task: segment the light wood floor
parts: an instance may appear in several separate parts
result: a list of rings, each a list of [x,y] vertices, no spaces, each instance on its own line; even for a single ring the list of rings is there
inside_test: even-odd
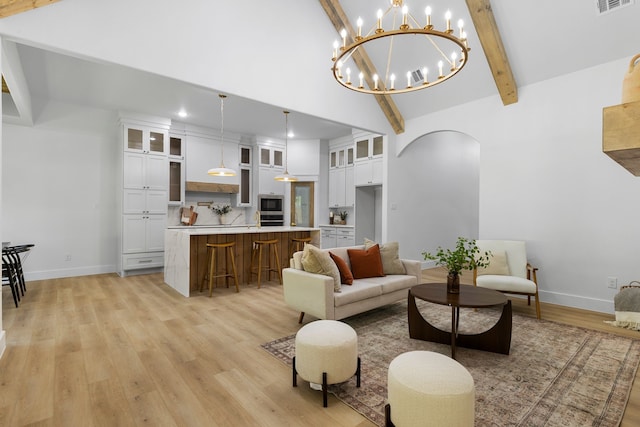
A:
[[[369,421],[330,395],[328,408],[322,408],[321,395],[300,381],[297,389],[291,388],[291,370],[260,348],[260,344],[298,331],[297,313],[284,305],[281,286],[271,283],[259,289],[244,285],[238,294],[231,289],[216,288],[212,298],[202,295],[185,299],[163,283],[161,274],[119,278],[117,274],[28,282],[28,292],[18,309],[14,308],[9,289],[3,289],[3,325],[7,335],[7,349],[0,362],[0,425],[5,426],[299,426],[373,426]],[[601,322],[613,316],[542,304],[542,318],[639,338],[640,333],[611,327]],[[640,425],[640,387],[634,387],[622,426]],[[424,281],[442,281],[445,271],[434,269],[423,272]],[[534,310],[520,301],[514,301],[514,312],[534,316]]]

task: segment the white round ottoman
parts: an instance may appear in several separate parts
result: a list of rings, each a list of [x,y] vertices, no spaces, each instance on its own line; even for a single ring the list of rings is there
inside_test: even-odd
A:
[[[475,396],[474,380],[466,368],[456,361],[442,354],[426,351],[410,351],[397,356],[390,364],[388,372],[388,403],[385,411],[388,424],[398,427],[413,426],[474,426]]]
[[[347,381],[355,374],[357,378],[357,387],[360,387],[360,360],[357,347],[357,335],[354,329],[345,323],[333,320],[317,320],[304,326],[297,332],[295,340],[295,355],[293,359],[293,387],[297,386],[297,375],[309,382],[322,384],[323,398],[323,406],[327,408],[327,385]]]

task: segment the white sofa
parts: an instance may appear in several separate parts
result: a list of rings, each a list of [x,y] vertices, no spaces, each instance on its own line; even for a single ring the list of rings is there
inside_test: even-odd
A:
[[[383,277],[378,277],[355,279],[352,285],[342,285],[339,293],[334,291],[334,279],[329,276],[311,273],[303,270],[301,260],[303,252],[296,252],[293,257],[290,268],[285,268],[282,272],[285,302],[291,307],[301,312],[298,322],[302,322],[304,314],[307,313],[320,319],[338,320],[407,298],[409,288],[421,283],[421,262],[412,260],[401,260],[407,273],[403,275],[387,275]],[[365,249],[361,246],[324,249],[343,259],[351,269],[347,249]]]

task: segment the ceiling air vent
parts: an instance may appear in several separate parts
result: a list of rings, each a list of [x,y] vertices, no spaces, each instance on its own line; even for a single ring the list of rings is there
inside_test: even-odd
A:
[[[622,7],[632,5],[636,0],[596,0],[596,4],[598,12],[598,14],[604,14],[618,9]]]
[[[422,82],[424,78],[422,71],[420,69],[416,69],[416,70],[411,72],[413,84],[415,84],[419,82]]]

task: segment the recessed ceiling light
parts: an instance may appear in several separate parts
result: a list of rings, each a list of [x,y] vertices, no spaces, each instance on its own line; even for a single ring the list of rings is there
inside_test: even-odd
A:
[[[185,110],[181,110],[178,112],[178,116],[182,118],[188,117],[186,116],[188,115],[187,112]]]

